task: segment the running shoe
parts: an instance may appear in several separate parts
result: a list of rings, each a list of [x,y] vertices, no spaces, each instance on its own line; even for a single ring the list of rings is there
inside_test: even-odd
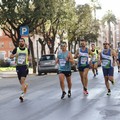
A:
[[[98,75],[98,71],[97,70],[96,75]]]
[[[95,73],[93,77],[96,77],[96,75]]]
[[[69,89],[68,94],[69,99],[71,96],[71,91]]]
[[[85,90],[82,92],[86,95],[88,95],[88,91],[86,90]]]
[[[111,92],[109,90],[107,94],[109,97],[111,94]]]
[[[64,90],[61,97],[61,99],[64,99],[66,94],[66,92]]]
[[[20,97],[19,98],[22,103],[24,99],[24,93],[21,93]]]
[[[28,84],[25,84],[24,93],[26,93],[28,88]]]

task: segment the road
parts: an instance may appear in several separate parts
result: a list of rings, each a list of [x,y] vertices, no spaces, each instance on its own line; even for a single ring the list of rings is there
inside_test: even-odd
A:
[[[104,83],[103,76],[101,68],[99,68],[99,75],[95,78],[93,78],[93,75],[91,71],[89,71],[89,84],[88,88],[89,94],[88,96],[84,96],[82,91],[82,87],[78,72],[76,72],[72,73],[72,84],[73,82],[72,91],[72,95],[71,99],[66,97],[64,101],[60,99],[61,95],[61,92],[59,84],[58,76],[55,74],[50,74],[43,76],[28,76],[27,80],[29,84],[29,89],[24,102],[22,103],[19,101],[20,89],[19,81],[15,78],[4,78],[0,79],[0,120],[119,120],[120,118],[120,73],[117,72],[117,68],[115,68],[115,81],[116,79],[115,86],[111,85],[112,94],[113,95],[109,96],[106,95],[107,91]],[[67,92],[67,88],[66,86],[66,90]]]

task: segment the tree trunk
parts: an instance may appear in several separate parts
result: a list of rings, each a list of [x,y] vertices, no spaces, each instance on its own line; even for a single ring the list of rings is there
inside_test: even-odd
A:
[[[50,54],[54,54],[54,42],[55,42],[54,38],[48,38],[47,42],[48,40],[47,44],[50,51]]]
[[[46,42],[44,41],[40,38],[38,40],[41,45],[41,55],[45,55],[46,53],[46,49],[45,48]]]
[[[29,37],[29,39],[30,51],[31,51],[32,59],[33,69],[33,73],[36,73],[36,63],[34,55],[33,43]]]
[[[108,42],[111,43],[112,42],[111,39],[111,29],[110,22],[108,22]]]
[[[68,44],[68,50],[71,51],[71,41],[69,41]]]

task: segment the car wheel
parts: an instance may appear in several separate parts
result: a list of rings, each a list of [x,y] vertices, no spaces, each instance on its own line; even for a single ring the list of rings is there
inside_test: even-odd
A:
[[[58,74],[59,74],[59,71],[55,72]]]
[[[39,72],[38,71],[38,75],[41,75],[43,73]]]

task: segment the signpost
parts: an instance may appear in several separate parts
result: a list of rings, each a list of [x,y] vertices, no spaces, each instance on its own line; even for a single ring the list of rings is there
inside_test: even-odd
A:
[[[24,26],[20,27],[20,33],[21,37],[25,39],[26,45],[29,46],[29,41],[28,37],[29,33],[29,27],[27,26]]]

